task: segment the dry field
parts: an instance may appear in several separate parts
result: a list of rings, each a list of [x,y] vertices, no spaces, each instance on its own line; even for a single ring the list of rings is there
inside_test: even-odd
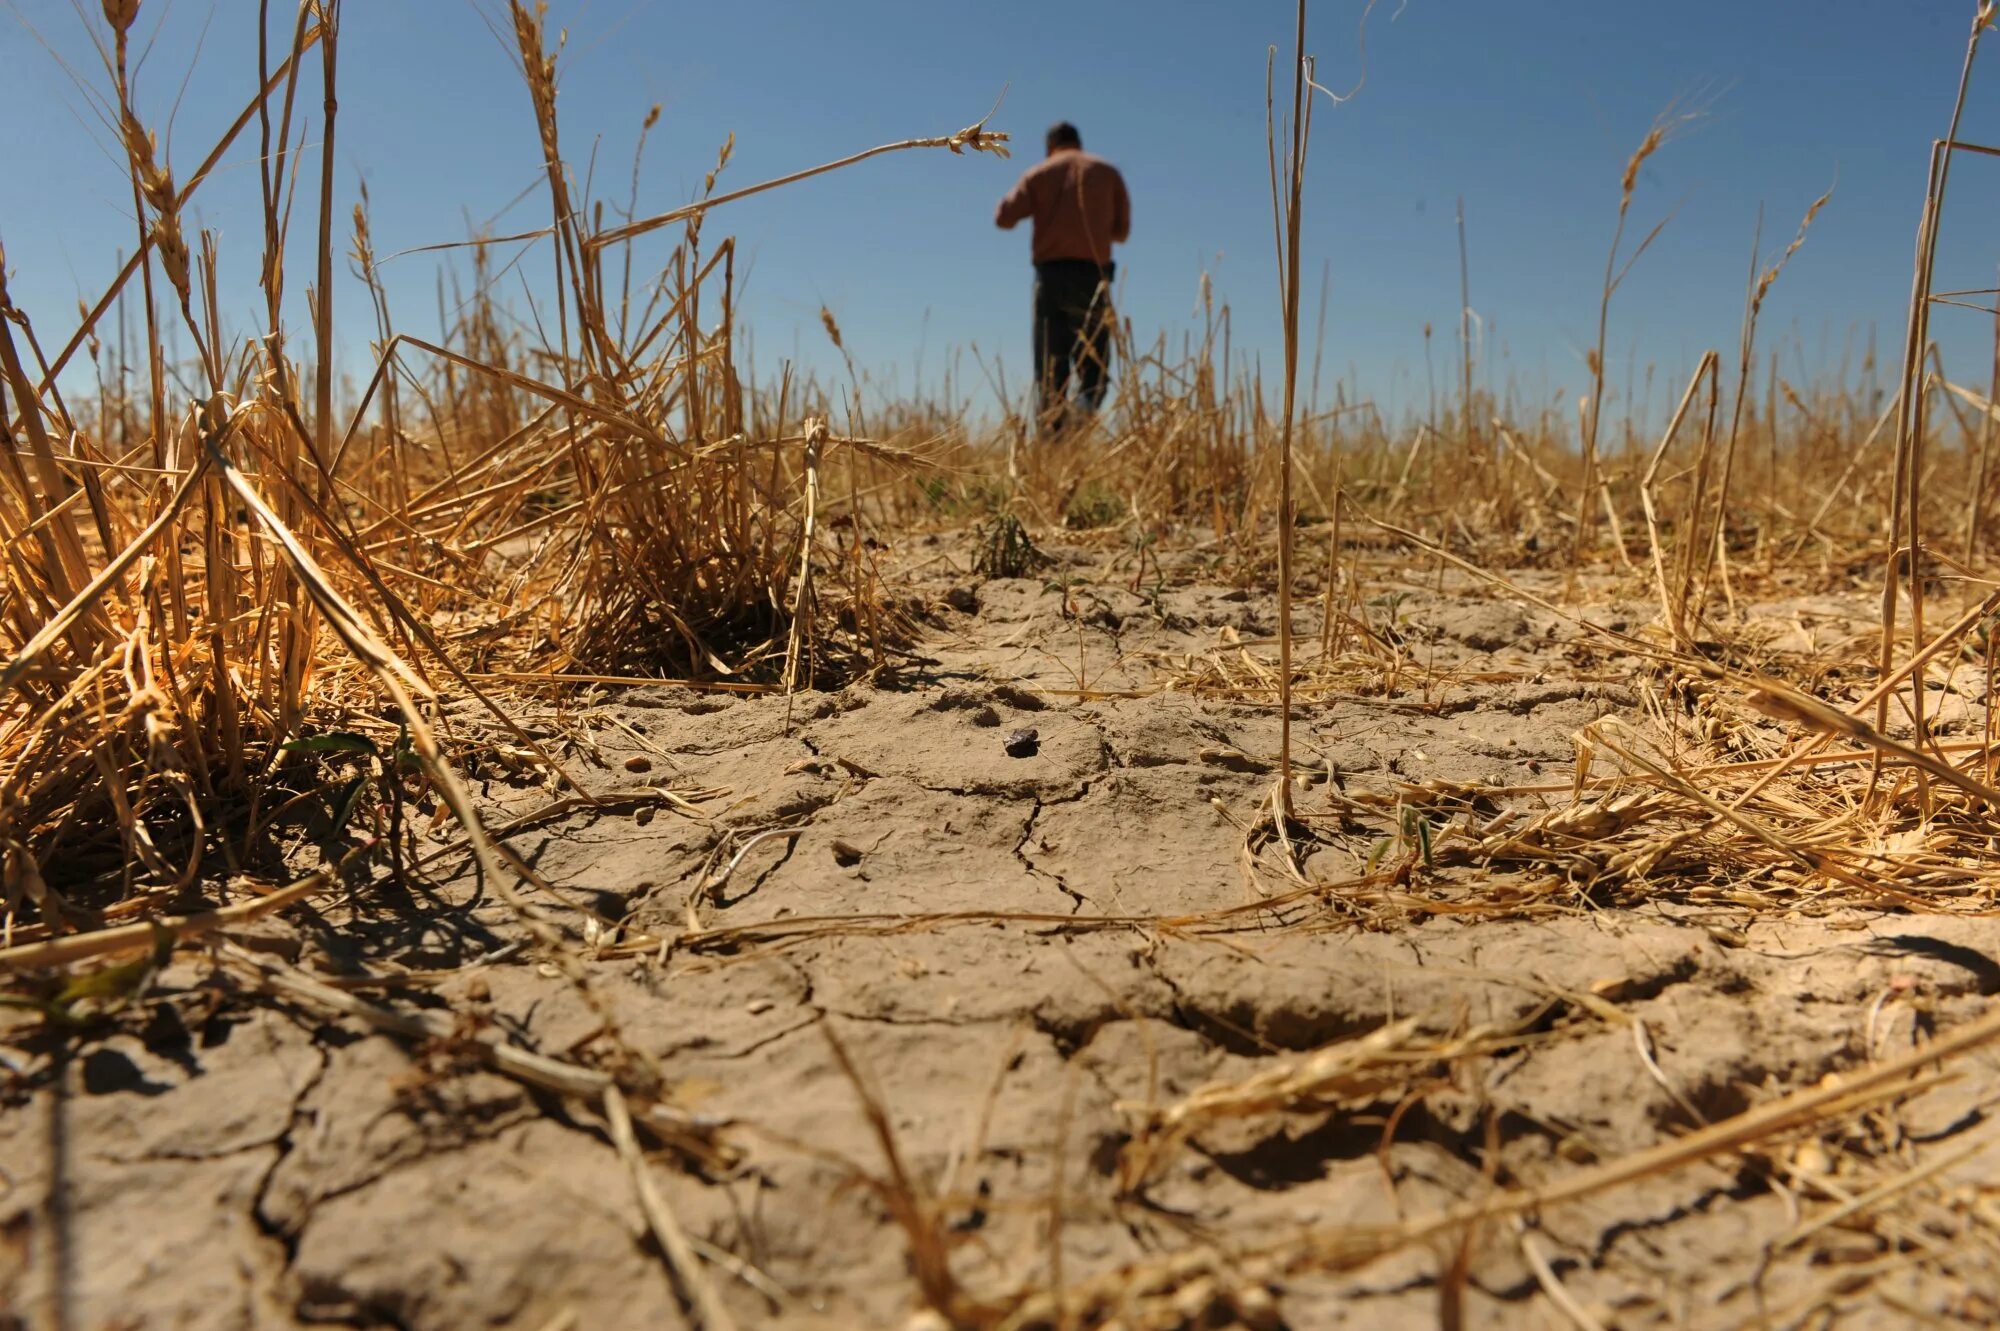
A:
[[[1288,362],[1278,383],[1230,369],[1226,309],[1183,351],[1123,332],[1114,410],[1085,435],[1037,446],[1020,419],[973,431],[937,402],[880,400],[866,382],[745,381],[723,213],[725,188],[726,149],[700,202],[651,219],[600,207],[564,165],[551,37],[535,9],[510,9],[550,168],[544,248],[562,279],[540,343],[484,298],[438,343],[398,333],[366,224],[325,207],[338,125],[306,126],[338,82],[338,4],[308,3],[270,29],[262,92],[205,160],[169,163],[127,100],[129,0],[106,0],[96,24],[141,220],[138,253],[71,334],[0,296],[0,909],[0,1328],[1034,1328],[1982,1326],[2000,1323],[2000,993],[1996,637],[1993,372],[1955,382],[1929,343],[1930,255],[1948,181],[1937,158],[1906,343],[1830,383],[1787,383],[1758,341],[1757,314],[1813,217],[1754,274],[1733,350],[1704,358],[1664,431],[1606,415],[1602,333],[1580,419],[1476,388],[1471,362],[1427,419],[1397,422],[1317,385],[1299,315],[1300,202],[1311,105],[1280,59],[1273,140]],[[338,408],[332,320],[233,344],[218,321],[213,239],[181,218],[216,162],[261,160],[267,311],[347,262],[370,283],[379,371]],[[1605,319],[1650,237],[1632,190],[1668,119],[1606,188]],[[894,151],[1005,152],[985,123],[860,154]],[[664,280],[634,282],[632,241],[672,228]],[[459,252],[481,291],[492,244]]]

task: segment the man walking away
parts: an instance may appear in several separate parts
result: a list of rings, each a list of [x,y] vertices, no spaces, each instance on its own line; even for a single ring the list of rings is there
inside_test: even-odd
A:
[[[1033,325],[1034,354],[1038,373],[1039,428],[1044,435],[1059,432],[1069,420],[1069,387],[1073,364],[1078,385],[1077,402],[1087,417],[1097,412],[1106,391],[1113,321],[1109,289],[1114,272],[1112,245],[1128,240],[1131,208],[1123,178],[1112,164],[1083,150],[1077,127],[1064,121],[1047,131],[1045,159],[1028,170],[998,206],[994,220],[1000,229],[1011,229],[1024,219],[1033,219],[1032,258],[1036,271]]]

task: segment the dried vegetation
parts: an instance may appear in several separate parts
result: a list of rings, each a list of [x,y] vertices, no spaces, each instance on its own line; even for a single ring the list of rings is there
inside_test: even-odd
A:
[[[1926,331],[1949,150],[1934,165],[1908,340],[1882,387],[1874,363],[1820,385],[1759,378],[1758,311],[1807,229],[1752,279],[1733,372],[1708,353],[1657,440],[1608,418],[1602,329],[1580,418],[1476,386],[1466,322],[1459,402],[1395,422],[1298,362],[1298,213],[1311,101],[1301,57],[1279,208],[1290,336],[1282,400],[1231,359],[1226,308],[1179,350],[1121,328],[1115,413],[1084,434],[1035,448],[1021,419],[971,439],[935,403],[878,404],[839,436],[815,385],[752,386],[738,365],[733,243],[704,235],[720,171],[690,206],[610,225],[567,167],[556,110],[557,57],[537,9],[509,7],[546,160],[550,225],[532,236],[560,276],[534,346],[482,294],[438,343],[397,332],[364,212],[333,217],[334,124],[320,124],[315,297],[331,284],[338,222],[351,225],[349,261],[374,294],[376,364],[358,403],[336,417],[331,304],[300,348],[281,327],[310,104],[333,107],[341,5],[302,4],[232,132],[181,182],[131,103],[125,67],[136,3],[106,3],[98,32],[139,222],[134,257],[53,355],[0,285],[1,458],[0,821],[6,972],[37,1059],[145,1000],[147,980],[177,955],[227,977],[232,1002],[279,1002],[440,1047],[599,1115],[692,1318],[732,1324],[715,1282],[764,1279],[744,1257],[690,1240],[649,1174],[648,1151],[694,1169],[727,1167],[731,1127],[685,1108],[616,1030],[561,1057],[222,942],[230,929],[340,891],[350,900],[471,863],[517,909],[534,953],[588,999],[597,966],[657,955],[739,957],[835,939],[999,923],[1065,934],[1142,930],[1184,939],[1405,927],[1434,916],[1504,920],[1664,906],[1718,912],[1712,931],[1849,910],[1990,916],[2000,790],[1991,700],[2000,600],[1977,576],[1994,541],[1993,396],[1950,381]],[[724,693],[796,692],[815,680],[903,670],[923,607],[900,597],[875,537],[978,523],[984,574],[1051,577],[1034,534],[1065,529],[1143,596],[1195,578],[1298,600],[1276,627],[1141,661],[1156,688],[1293,712],[1364,696],[1435,715],[1451,690],[1528,678],[1441,668],[1402,600],[1446,581],[1559,619],[1569,666],[1638,681],[1649,716],[1584,725],[1569,774],[1534,786],[1414,779],[1363,791],[1291,751],[1211,759],[1275,776],[1274,794],[1244,828],[1245,904],[1172,916],[876,913],[715,924],[707,909],[759,838],[717,841],[676,932],[552,908],[563,894],[507,847],[520,827],[606,802],[564,766],[561,736],[517,719],[603,684],[676,680]],[[971,1206],[903,1159],[890,1113],[837,1040],[835,1056],[867,1108],[881,1158],[860,1180],[905,1233],[920,1323],[970,1327],[1276,1325],[1287,1284],[1416,1247],[1441,1251],[1435,1282],[1449,1326],[1479,1234],[1697,1162],[1729,1157],[1807,1208],[1785,1245],[1859,1229],[1948,1282],[2000,1240],[1991,1194],[1926,1190],[1941,1163],[1894,1132],[1891,1111],[2000,1032],[1991,1014],[1888,1057],[1712,1120],[1698,1112],[1650,1149],[1524,1182],[1495,1179],[1460,1203],[1384,1225],[1309,1224],[1243,1235],[1189,1232],[1144,1260],[1084,1272],[1062,1261],[1063,1177],[1047,1205],[1050,1261],[1017,1287],[972,1286],[954,1219]],[[1130,1131],[1110,1172],[1118,1204],[1136,1206],[1200,1130],[1232,1119],[1371,1113],[1387,1148],[1406,1112],[1542,1030],[1408,1019],[1170,1096],[1121,1104]],[[186,232],[187,204],[219,161],[260,143],[267,334],[230,345],[217,310],[214,237]],[[1882,594],[1880,625],[1828,641],[1746,607],[1851,592],[1865,580]],[[551,804],[492,826],[466,775],[514,770],[545,786]],[[1651,238],[1621,250],[1638,167],[1671,136],[1667,119],[1644,138],[1620,184],[1603,307]],[[1630,1027],[1647,1066],[1650,1034],[1608,995],[1555,989],[1548,1000],[1576,1020]],[[1328,875],[1317,852],[1353,825],[1387,826],[1360,874]],[[633,242],[667,226],[680,235],[657,281],[633,282]],[[985,126],[878,148],[1005,152]],[[1573,1324],[1600,1324],[1532,1254],[1536,1283]],[[1850,1167],[1801,1166],[1802,1143],[1845,1142]],[[644,801],[689,811],[715,793],[660,785]],[[113,348],[107,319],[142,306],[144,337]],[[502,237],[463,246],[479,292]],[[65,397],[82,355],[100,368],[94,394]],[[1130,695],[1093,682],[1079,653],[1075,697]],[[195,354],[167,365],[170,324]]]

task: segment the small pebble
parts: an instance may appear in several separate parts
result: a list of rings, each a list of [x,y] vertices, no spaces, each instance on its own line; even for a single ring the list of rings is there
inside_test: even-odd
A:
[[[625,770],[636,773],[649,772],[652,768],[652,761],[644,755],[635,755],[625,759],[624,766]]]
[[[1831,1161],[1825,1149],[1817,1139],[1808,1138],[1795,1149],[1792,1160],[1793,1169],[1802,1174],[1813,1176],[1825,1175],[1831,1170]]]
[[[1034,727],[1014,729],[1005,737],[1005,752],[1010,756],[1016,758],[1025,758],[1038,754],[1039,742],[1038,732]]]

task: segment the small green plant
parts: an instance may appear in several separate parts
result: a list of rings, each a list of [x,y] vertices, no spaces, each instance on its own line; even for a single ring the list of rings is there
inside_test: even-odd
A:
[[[1373,874],[1391,854],[1406,873],[1420,863],[1427,868],[1434,868],[1432,828],[1428,819],[1420,810],[1401,804],[1398,814],[1398,826],[1395,834],[1377,839],[1371,847],[1366,864],[1366,872]]]
[[[1388,643],[1401,645],[1407,638],[1405,627],[1408,623],[1408,617],[1403,608],[1411,593],[1401,590],[1393,590],[1368,599],[1365,606],[1380,612],[1379,620],[1371,625],[1382,639]]]
[[[1000,514],[979,528],[979,546],[974,559],[974,571],[983,577],[996,578],[1024,577],[1035,569],[1049,565],[1052,561],[1036,547],[1018,518],[1012,514]]]
[[[0,1006],[37,1011],[49,1026],[78,1027],[114,1015],[142,997],[173,952],[175,933],[153,923],[153,945],[138,958],[76,973],[49,975],[30,980],[21,990],[0,991]]]
[[[353,731],[330,731],[289,741],[281,747],[283,752],[318,756],[323,759],[321,796],[327,820],[324,844],[329,850],[344,837],[358,815],[368,814],[376,821],[375,834],[386,836],[400,875],[404,804],[410,795],[404,784],[406,775],[422,769],[406,728],[400,728],[394,744],[385,752],[373,738]]]
[[[1157,547],[1158,538],[1155,532],[1140,530],[1133,535],[1131,545],[1134,558],[1134,569],[1129,588],[1133,593],[1143,596],[1153,616],[1165,623],[1168,613],[1165,608],[1166,574],[1160,563]],[[1150,571],[1151,581],[1146,581]]]
[[[1071,570],[1065,570],[1043,583],[1044,592],[1056,593],[1062,597],[1061,615],[1067,619],[1081,619],[1083,615],[1083,602],[1087,600],[1101,611],[1106,609],[1105,602],[1096,592],[1088,579]]]
[[[1128,516],[1129,507],[1123,498],[1096,480],[1086,480],[1072,492],[1064,508],[1063,523],[1068,530],[1094,530],[1116,526]]]

